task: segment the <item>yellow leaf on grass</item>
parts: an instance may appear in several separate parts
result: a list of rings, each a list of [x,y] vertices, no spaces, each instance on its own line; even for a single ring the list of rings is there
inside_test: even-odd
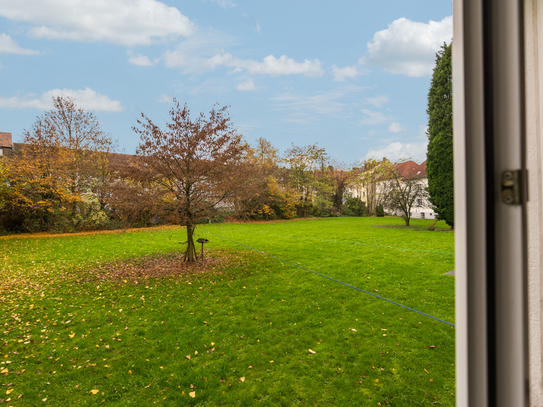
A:
[[[6,395],[9,395],[12,391],[13,393],[13,389],[9,389],[6,391]]]
[[[72,332],[69,336],[70,338],[74,338],[75,334],[75,333]]]
[[[196,392],[190,392],[189,395],[191,398],[195,398],[196,396]]]
[[[130,370],[127,372],[130,374],[132,374],[132,371]]]
[[[192,358],[190,357],[192,356],[188,355],[185,357],[190,360]]]
[[[316,352],[311,349],[308,349],[309,353],[312,354],[316,354]]]
[[[213,342],[211,342],[211,346],[214,346],[215,343]]]
[[[241,377],[240,380],[242,382],[246,381],[245,380],[245,377]]]
[[[91,392],[94,396],[95,395],[100,391],[98,389],[97,389],[90,390],[90,394]]]
[[[4,368],[4,369],[0,371],[0,374],[3,374],[8,373],[8,368]]]

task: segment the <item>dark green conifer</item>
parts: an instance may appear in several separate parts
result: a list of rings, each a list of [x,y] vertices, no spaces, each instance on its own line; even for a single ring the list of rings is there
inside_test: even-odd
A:
[[[427,162],[428,190],[430,197],[430,202],[434,205],[437,218],[444,220],[449,226],[454,227],[454,195],[453,172],[453,133],[452,110],[452,71],[451,44],[447,45],[445,43],[436,55],[436,63],[428,96],[428,108],[427,112],[429,116],[428,130],[429,144],[428,142]]]

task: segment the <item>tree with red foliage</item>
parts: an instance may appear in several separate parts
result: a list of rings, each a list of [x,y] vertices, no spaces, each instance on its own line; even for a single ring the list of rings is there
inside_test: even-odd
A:
[[[154,180],[173,195],[175,210],[181,225],[187,228],[187,248],[185,254],[185,261],[192,262],[197,258],[193,237],[195,228],[199,221],[210,215],[215,207],[231,197],[233,192],[244,180],[238,175],[241,170],[245,146],[240,135],[236,134],[225,107],[218,109],[213,108],[207,117],[202,113],[195,119],[191,118],[187,105],[182,106],[174,98],[174,105],[169,112],[171,121],[167,125],[166,131],[161,129],[142,113],[142,120],[138,120],[139,127],[134,127],[134,131],[140,135],[141,141],[136,152],[146,170],[153,176]]]

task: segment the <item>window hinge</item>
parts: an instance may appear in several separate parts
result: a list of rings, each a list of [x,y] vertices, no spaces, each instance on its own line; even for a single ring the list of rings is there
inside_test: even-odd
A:
[[[502,172],[501,181],[501,192],[502,200],[505,204],[512,205],[516,205],[520,204],[524,201],[525,193],[524,189],[525,187],[525,179],[526,171],[520,170],[507,170]]]

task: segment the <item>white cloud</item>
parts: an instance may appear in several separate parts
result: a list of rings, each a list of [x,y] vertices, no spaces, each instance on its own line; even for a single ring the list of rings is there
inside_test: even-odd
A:
[[[127,53],[129,56],[129,60],[128,58],[129,63],[139,66],[154,66],[156,61],[154,62],[150,60],[147,56],[140,54],[134,54],[132,51],[128,50]]]
[[[426,142],[412,143],[405,144],[400,142],[394,142],[383,148],[379,149],[370,149],[364,158],[365,159],[375,158],[379,160],[385,157],[391,161],[396,162],[403,159],[411,159],[419,163],[420,163],[426,160],[427,144],[427,140]]]
[[[361,58],[358,63],[379,66],[394,74],[402,74],[412,77],[431,75],[435,62],[435,55],[444,42],[449,43],[452,38],[452,15],[438,22],[431,20],[427,23],[415,22],[405,18],[401,18],[394,21],[384,30],[376,32],[371,41],[367,44],[368,50],[368,56]]]
[[[180,42],[176,45],[175,49],[167,50],[160,58],[167,67],[174,68],[182,68],[187,73],[200,73],[211,68],[207,64],[209,57],[219,52],[224,48],[239,44],[237,39],[231,36],[226,33],[211,29],[205,32],[200,31],[195,35]]]
[[[173,98],[170,96],[166,94],[162,94],[157,100],[157,102],[162,103],[171,103],[173,102]]]
[[[128,46],[152,44],[157,41],[173,40],[181,36],[190,36],[195,30],[193,23],[177,9],[156,0],[62,0],[2,0],[0,10],[0,16],[16,21],[22,21],[36,25],[28,31],[34,38],[41,38],[80,41],[104,41]]]
[[[378,95],[374,97],[365,98],[364,103],[372,105],[379,108],[389,101],[388,97],[385,95]]]
[[[205,1],[209,1],[215,3],[216,3],[221,7],[225,9],[227,8],[231,8],[236,7],[236,4],[229,0],[203,0]]]
[[[396,133],[400,132],[404,130],[401,125],[397,122],[392,122],[389,126],[388,130],[390,131],[388,132]]]
[[[24,55],[35,55],[40,53],[33,50],[21,48],[16,41],[12,39],[10,35],[4,34],[0,34],[0,53],[8,53]]]
[[[43,93],[40,97],[36,98],[34,94],[27,95],[22,97],[16,96],[8,98],[4,97],[0,97],[0,107],[15,108],[33,108],[43,110],[48,110],[53,108],[52,97],[61,96],[66,96],[74,98],[77,105],[87,110],[114,112],[119,112],[125,110],[120,102],[116,100],[112,100],[108,97],[97,92],[88,87],[83,90],[61,89],[54,89]]]
[[[332,68],[334,76],[334,81],[343,81],[347,78],[355,78],[361,73],[357,70],[357,66],[349,66],[342,68],[340,68],[335,65]]]
[[[427,140],[428,138],[428,133],[427,135],[428,129],[428,125],[420,125],[419,128],[419,134],[417,138]]]
[[[191,58],[189,54],[179,49],[174,50],[168,50],[162,55],[162,59],[167,67],[173,68],[174,67],[179,67],[188,66],[193,58]]]
[[[252,79],[248,79],[248,80],[237,85],[237,89],[240,91],[252,91],[256,89],[255,86],[255,85]]]
[[[375,111],[368,109],[364,108],[363,107],[362,112],[365,116],[359,123],[361,125],[378,125],[391,120],[392,118],[383,114],[382,112]]]
[[[334,91],[309,96],[305,95],[297,95],[292,93],[288,93],[272,98],[276,102],[278,107],[276,110],[287,110],[291,116],[284,118],[288,121],[295,121],[300,123],[306,121],[315,121],[316,118],[324,116],[340,117],[344,116],[345,103],[340,100],[346,96],[346,92]],[[292,116],[297,119],[292,120]]]
[[[217,54],[207,61],[207,65],[212,68],[219,66],[226,66],[235,68],[234,72],[245,70],[252,74],[265,74],[273,76],[282,75],[302,74],[309,77],[315,77],[324,74],[319,59],[309,60],[304,60],[304,62],[297,62],[293,59],[283,55],[279,58],[275,58],[272,54],[266,57],[260,62],[253,60],[243,60],[232,56],[232,54],[224,53],[222,54]]]

